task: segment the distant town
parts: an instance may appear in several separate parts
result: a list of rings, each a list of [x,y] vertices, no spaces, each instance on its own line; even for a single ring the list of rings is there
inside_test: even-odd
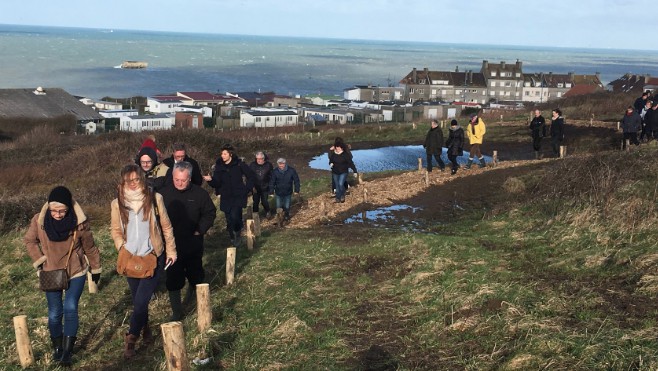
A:
[[[290,96],[267,92],[227,92],[223,94],[204,92],[178,92],[131,99],[95,100],[91,98],[74,96],[59,88],[0,89],[0,119],[32,119],[55,118],[64,115],[74,115],[81,132],[90,134],[106,130],[138,132],[148,130],[166,130],[174,128],[244,128],[277,127],[305,124],[311,125],[415,121],[458,117],[464,109],[522,109],[528,104],[540,104],[566,97],[606,91],[621,92],[640,92],[658,88],[658,79],[647,75],[624,75],[604,86],[598,73],[589,75],[585,74],[523,73],[522,61],[493,63],[483,60],[480,71],[460,70],[458,66],[452,71],[437,71],[414,68],[394,86],[355,85],[344,89],[343,96],[327,95]]]

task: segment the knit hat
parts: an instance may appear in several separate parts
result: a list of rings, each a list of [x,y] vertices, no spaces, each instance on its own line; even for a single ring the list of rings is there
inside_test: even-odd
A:
[[[52,202],[60,203],[70,209],[73,205],[71,192],[64,186],[56,186],[50,193],[48,200],[49,204]]]
[[[456,119],[452,119],[451,122],[451,126],[455,126],[458,125],[458,121]]]
[[[135,160],[135,163],[139,166],[141,165],[140,160],[143,155],[146,155],[150,157],[152,162],[152,166],[154,167],[159,164],[158,163],[158,158],[156,153],[155,150],[149,147],[142,147],[139,152]]]

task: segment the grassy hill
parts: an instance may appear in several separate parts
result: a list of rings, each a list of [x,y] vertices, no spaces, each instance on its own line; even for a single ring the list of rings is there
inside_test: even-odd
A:
[[[491,116],[485,152],[496,149],[508,166],[460,172],[459,178],[440,173],[430,187],[418,187],[410,197],[394,198],[399,177],[419,177],[416,173],[365,174],[368,182],[390,182],[391,202],[417,207],[417,214],[401,213],[384,226],[369,222],[342,224],[344,219],[370,208],[359,202],[360,188],[354,188],[348,205],[327,222],[302,228],[267,225],[254,253],[239,249],[235,285],[224,286],[225,250],[228,244],[223,217],[219,215],[207,241],[204,260],[211,289],[214,322],[210,332],[198,334],[193,309],[184,320],[189,358],[212,358],[209,364],[195,368],[213,370],[343,369],[347,370],[532,369],[657,369],[658,349],[655,339],[658,284],[656,189],[658,147],[649,143],[630,153],[617,151],[618,136],[611,124],[598,122],[591,128],[586,118],[569,132],[569,158],[526,161],[533,153],[523,117],[498,123]],[[165,366],[160,335],[152,346],[138,346],[138,356],[127,364],[120,356],[131,305],[126,282],[112,270],[116,255],[109,236],[109,202],[114,196],[120,166],[131,160],[144,137],[118,132],[95,137],[61,136],[45,130],[35,130],[20,139],[0,145],[0,247],[0,287],[5,301],[0,308],[1,369],[19,369],[10,318],[26,313],[38,369],[50,369],[46,303],[22,243],[23,229],[56,184],[66,184],[91,216],[96,241],[102,252],[103,271],[99,295],[83,294],[80,306],[81,324],[74,368],[84,370],[159,370]],[[324,152],[335,135],[344,136],[356,149],[422,141],[428,125],[399,125],[321,128],[317,133],[267,130],[226,132],[195,131],[156,133],[158,143],[166,154],[172,141],[185,140],[205,171],[213,162],[222,143],[231,142],[246,156],[262,148],[273,157],[284,156],[301,172],[304,199],[325,198],[329,204],[327,173],[306,168],[310,157]],[[170,314],[166,292],[159,292],[151,305],[151,324],[166,323]],[[294,216],[304,204],[295,204]]]

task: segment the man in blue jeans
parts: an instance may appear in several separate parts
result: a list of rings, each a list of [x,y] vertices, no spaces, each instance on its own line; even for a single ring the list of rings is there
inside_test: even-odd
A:
[[[299,194],[300,190],[300,181],[297,173],[295,169],[287,165],[285,158],[279,158],[277,161],[277,167],[272,173],[269,186],[270,193],[276,195],[276,209],[282,208],[284,212],[284,220],[289,221],[290,219],[290,209],[293,190],[295,194]]]

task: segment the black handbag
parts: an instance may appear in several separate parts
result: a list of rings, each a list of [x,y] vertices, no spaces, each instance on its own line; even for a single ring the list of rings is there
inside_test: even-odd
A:
[[[73,235],[73,239],[67,256],[66,267],[63,269],[58,269],[50,271],[40,271],[39,275],[39,279],[40,289],[43,291],[60,291],[67,290],[69,286],[68,266],[72,249],[75,243],[76,235],[76,230]]]

